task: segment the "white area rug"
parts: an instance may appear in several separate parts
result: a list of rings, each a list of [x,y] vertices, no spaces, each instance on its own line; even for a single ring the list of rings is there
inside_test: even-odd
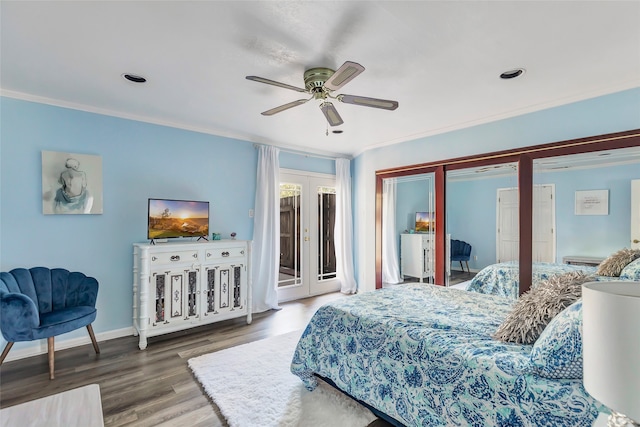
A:
[[[283,427],[287,426],[342,427],[363,427],[377,419],[368,409],[323,382],[312,392],[307,391],[301,380],[290,372],[290,364],[301,330],[238,346],[190,359],[188,363],[207,393],[217,405],[231,427]]]

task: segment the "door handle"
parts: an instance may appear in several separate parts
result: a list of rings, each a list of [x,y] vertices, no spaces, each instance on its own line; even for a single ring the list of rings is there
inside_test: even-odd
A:
[[[640,243],[640,240],[636,239],[635,240],[634,238],[633,243]]]

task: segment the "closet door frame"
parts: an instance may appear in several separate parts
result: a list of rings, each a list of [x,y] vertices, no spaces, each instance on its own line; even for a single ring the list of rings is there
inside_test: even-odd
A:
[[[520,236],[519,251],[520,266],[519,273],[520,295],[530,289],[532,280],[532,244],[533,234],[532,230],[533,188],[533,160],[560,156],[640,146],[640,128],[628,131],[594,136],[483,154],[380,170],[376,171],[376,190],[375,227],[376,243],[375,247],[376,289],[382,288],[382,179],[435,172],[435,186],[436,216],[443,219],[436,222],[436,240],[435,245],[436,257],[435,282],[439,285],[445,285],[445,259],[446,247],[445,236],[446,224],[444,223],[446,216],[445,200],[446,196],[446,172],[459,169],[492,165],[511,162],[518,164],[519,213]]]

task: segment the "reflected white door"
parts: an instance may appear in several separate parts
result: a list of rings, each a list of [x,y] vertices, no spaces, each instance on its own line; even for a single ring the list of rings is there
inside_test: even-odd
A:
[[[278,287],[278,301],[288,301],[339,290],[340,286],[335,273],[335,252],[333,240],[333,229],[335,221],[335,178],[325,175],[296,173],[294,170],[280,173],[280,265]]]
[[[632,180],[631,183],[631,249],[640,249],[640,180]]]
[[[517,261],[519,257],[519,223],[518,200],[518,189],[497,189],[497,225],[496,247],[497,251],[496,258],[496,262]]]
[[[532,258],[533,262],[556,262],[555,220],[554,185],[534,185],[533,202],[533,221],[532,240],[533,246]]]
[[[554,185],[536,185],[533,189],[533,236],[532,261],[537,262],[555,262],[556,251],[555,230],[555,218]],[[519,259],[519,204],[517,187],[507,189],[498,189],[497,204],[497,262],[514,261]]]

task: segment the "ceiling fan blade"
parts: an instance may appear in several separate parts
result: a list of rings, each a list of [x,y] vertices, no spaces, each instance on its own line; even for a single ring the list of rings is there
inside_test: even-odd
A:
[[[396,101],[365,97],[360,96],[348,95],[338,95],[337,98],[340,102],[357,105],[390,110],[395,110],[400,104]]]
[[[347,61],[324,83],[324,87],[330,90],[338,90],[347,83],[360,74],[366,69],[363,66],[357,63],[349,61]]]
[[[275,114],[286,110],[303,104],[313,98],[309,98],[311,99],[302,99],[285,104],[263,112],[261,114],[266,116],[270,116]]]
[[[272,85],[287,89],[305,93],[309,92],[305,89],[300,88],[279,82],[272,80],[256,76],[246,76],[246,79],[258,82]]]
[[[328,102],[323,102],[320,107],[328,122],[332,126],[337,126],[343,124],[344,122],[335,108],[332,103]]]

